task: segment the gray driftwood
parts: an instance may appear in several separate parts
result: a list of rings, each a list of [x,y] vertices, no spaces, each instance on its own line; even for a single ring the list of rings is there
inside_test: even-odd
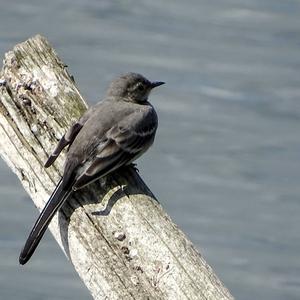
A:
[[[134,169],[127,168],[79,192],[64,206],[51,223],[50,230],[95,299],[181,299],[234,299],[183,232],[174,224]],[[81,96],[66,68],[46,39],[38,35],[14,47],[12,51],[6,53],[0,77],[0,148],[1,156],[16,174],[39,210],[41,210],[54,188],[62,172],[64,157],[59,158],[55,166],[46,169],[42,166],[47,157],[66,130],[86,109],[87,105]],[[23,224],[29,228],[32,224]]]

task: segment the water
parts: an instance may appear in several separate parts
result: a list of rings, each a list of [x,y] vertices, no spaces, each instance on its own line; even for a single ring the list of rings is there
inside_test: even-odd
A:
[[[138,71],[153,80],[164,80],[168,84],[154,92],[151,99],[159,114],[160,120],[158,135],[154,146],[139,162],[140,173],[172,218],[188,235],[237,299],[281,299],[291,300],[300,298],[299,222],[300,218],[299,187],[300,165],[300,86],[299,82],[300,52],[300,2],[295,0],[195,1],[148,1],[58,1],[2,1],[0,13],[0,50],[1,56],[14,45],[37,33],[45,35],[71,70],[82,93],[89,103],[96,103],[112,77],[125,71]],[[17,257],[37,212],[15,177],[4,163],[0,162],[0,192],[1,196],[0,227],[0,299],[92,299],[48,232],[31,263],[23,267],[18,266]]]

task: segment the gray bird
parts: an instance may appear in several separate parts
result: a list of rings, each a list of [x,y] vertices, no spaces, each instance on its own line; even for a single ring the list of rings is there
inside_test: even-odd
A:
[[[128,73],[112,81],[104,100],[87,110],[85,114],[75,123],[61,139],[56,148],[45,164],[46,168],[52,165],[63,149],[69,145],[68,151],[65,163],[63,176],[39,216],[31,231],[19,258],[20,264],[25,264],[33,254],[54,215],[57,211],[73,192],[110,173],[125,165],[130,164],[146,151],[153,143],[158,123],[157,115],[153,107],[148,101],[148,97],[152,89],[165,83],[163,82],[151,82],[141,75],[136,73]]]

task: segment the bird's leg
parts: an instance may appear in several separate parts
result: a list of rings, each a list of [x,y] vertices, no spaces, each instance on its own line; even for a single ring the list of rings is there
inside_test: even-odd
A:
[[[113,179],[121,189],[122,191],[127,197],[129,200],[129,195],[126,191],[126,186],[122,185],[119,181],[116,176],[112,175]]]

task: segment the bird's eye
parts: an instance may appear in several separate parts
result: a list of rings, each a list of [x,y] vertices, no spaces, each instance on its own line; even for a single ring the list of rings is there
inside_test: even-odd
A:
[[[137,86],[137,89],[140,91],[144,91],[145,90],[145,86],[141,83],[140,82]]]

